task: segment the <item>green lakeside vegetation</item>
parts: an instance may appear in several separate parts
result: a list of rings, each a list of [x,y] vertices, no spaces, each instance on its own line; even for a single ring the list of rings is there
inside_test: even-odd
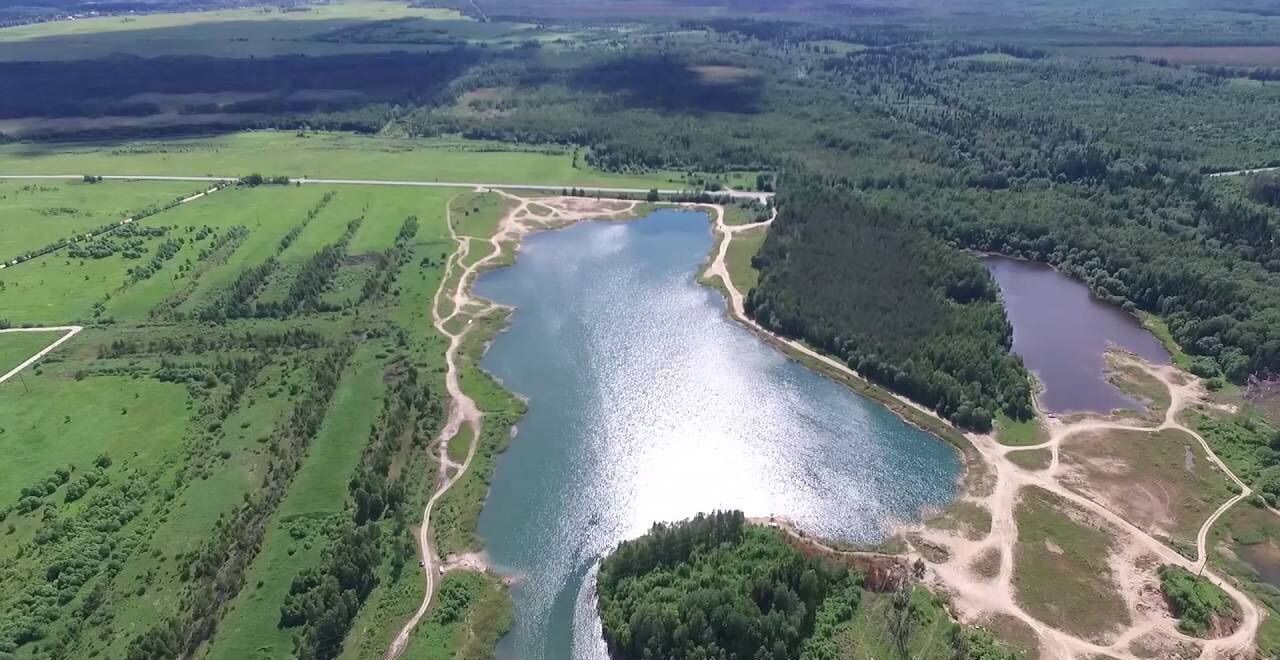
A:
[[[756,228],[735,233],[726,250],[725,265],[735,288],[745,296],[749,294],[759,283],[759,271],[753,264],[756,257],[759,252],[767,234],[767,228]]]
[[[940,600],[913,585],[904,566],[900,583],[877,586],[886,593],[872,593],[863,575],[842,565],[792,546],[779,530],[747,524],[741,512],[717,512],[670,525],[657,524],[644,536],[621,544],[601,563],[597,584],[605,640],[611,656],[625,660],[656,657],[709,658],[757,657],[831,659],[866,653],[885,658],[1013,660],[1021,655],[997,643],[988,633],[951,622]]]

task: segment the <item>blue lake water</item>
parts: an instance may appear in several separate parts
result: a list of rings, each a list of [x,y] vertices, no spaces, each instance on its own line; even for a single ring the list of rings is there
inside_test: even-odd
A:
[[[943,442],[907,424],[882,407],[793,361],[726,316],[722,296],[694,281],[714,242],[703,214],[665,210],[632,222],[589,222],[527,238],[515,266],[483,274],[475,285],[479,295],[516,307],[509,329],[496,338],[482,365],[530,403],[511,446],[500,458],[479,527],[492,562],[515,577],[516,625],[499,646],[499,657],[525,660],[596,659],[605,657],[589,576],[596,561],[619,541],[642,534],[654,521],[672,521],[717,508],[737,508],[751,515],[782,514],[817,535],[855,542],[877,541],[895,520],[917,520],[922,507],[943,506],[952,499],[961,467],[957,453]]]

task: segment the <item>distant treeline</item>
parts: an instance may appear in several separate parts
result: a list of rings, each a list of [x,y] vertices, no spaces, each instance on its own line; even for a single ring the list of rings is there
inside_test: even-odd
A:
[[[340,111],[380,101],[427,103],[481,54],[477,49],[456,48],[434,53],[408,53],[400,52],[316,57],[290,56],[256,59],[201,57],[167,57],[145,58],[118,56],[96,60],[0,63],[0,118],[56,117],[147,116],[163,111],[157,102],[133,99],[138,94],[183,94],[237,92],[257,92],[273,94],[270,98],[231,101],[215,106],[182,107],[185,112],[264,113]],[[344,90],[345,95],[289,97],[292,90]]]

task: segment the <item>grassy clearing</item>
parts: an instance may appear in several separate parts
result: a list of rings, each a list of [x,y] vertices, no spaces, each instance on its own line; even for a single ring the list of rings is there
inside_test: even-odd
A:
[[[1025,469],[1032,470],[1043,470],[1048,468],[1052,460],[1052,454],[1050,450],[1046,449],[1037,449],[1033,450],[1025,450],[1015,451],[1005,455],[1013,463]]]
[[[32,182],[19,180],[0,180],[0,206],[5,210],[0,219],[0,259],[5,261],[75,235],[80,235],[131,216],[144,209],[198,192],[199,184],[176,182],[131,182],[105,181],[93,184],[73,180]]]
[[[1002,64],[1023,63],[1033,61],[1028,59],[1015,56],[1005,53],[982,53],[952,58],[951,61],[964,62],[976,62],[992,64]]]
[[[733,236],[726,251],[725,264],[731,280],[736,288],[745,295],[758,284],[760,272],[752,266],[752,260],[759,251],[767,234],[767,228],[758,228],[739,232]]]
[[[42,480],[57,468],[74,465],[83,470],[102,452],[138,468],[152,466],[181,441],[189,416],[185,388],[176,385],[117,376],[106,376],[78,381],[62,373],[34,370],[24,374],[25,386],[16,378],[0,385],[0,424],[5,429],[0,435],[0,454],[5,455],[5,469],[0,472],[0,500],[7,504],[18,499],[19,490],[33,482]]]
[[[1092,494],[1108,507],[1139,527],[1153,534],[1170,538],[1175,545],[1186,544],[1193,546],[1200,525],[1221,504],[1233,495],[1230,483],[1209,461],[1197,441],[1185,433],[1171,429],[1155,433],[1113,430],[1071,437],[1063,445],[1061,456],[1062,463],[1083,478],[1078,482],[1071,480],[1072,487]]]
[[[1139,317],[1143,326],[1157,338],[1169,353],[1174,364],[1185,371],[1189,371],[1191,364],[1191,357],[1181,348],[1173,337],[1165,321],[1154,315],[1139,311]]]
[[[1104,639],[1117,625],[1128,625],[1129,617],[1123,599],[1116,591],[1107,562],[1111,536],[1101,529],[1078,522],[1064,511],[1068,505],[1052,494],[1037,488],[1024,488],[1016,512],[1018,542],[1015,548],[1013,584],[1019,602],[1033,616],[1054,626],[1092,640]]]
[[[215,137],[159,141],[55,143],[20,143],[0,146],[0,170],[37,174],[64,174],[69,171],[99,174],[243,175],[255,172],[275,176],[366,179],[370,178],[452,182],[544,184],[558,189],[563,186],[669,187],[682,181],[680,173],[633,175],[607,173],[578,166],[572,151],[557,147],[517,147],[503,143],[449,139],[408,139],[359,136],[341,133],[312,133],[302,137],[290,132],[250,131]]]
[[[1012,446],[1026,446],[1040,444],[1048,440],[1048,434],[1038,419],[1034,418],[1023,421],[1014,420],[1004,415],[999,415],[995,421],[996,437],[1001,444]]]
[[[928,526],[938,529],[951,530],[971,540],[979,540],[985,537],[990,533],[991,525],[991,515],[988,509],[974,502],[962,500],[954,502],[941,514],[926,521]]]
[[[53,331],[54,332],[16,332],[0,333],[0,374],[6,373],[55,341],[65,333]]]
[[[494,192],[475,193],[462,193],[451,202],[451,215],[455,230],[459,235],[481,239],[487,239],[497,232],[500,221],[511,206],[511,201]]]
[[[754,202],[750,205],[730,204],[724,205],[724,220],[725,224],[733,226],[760,222],[768,219],[769,213],[764,206]]]

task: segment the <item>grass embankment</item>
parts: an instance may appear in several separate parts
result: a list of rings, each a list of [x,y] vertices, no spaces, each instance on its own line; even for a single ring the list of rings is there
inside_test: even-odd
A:
[[[962,500],[954,502],[946,508],[945,512],[926,521],[927,526],[939,529],[953,531],[970,540],[979,540],[986,537],[991,532],[991,512],[986,508],[976,503]]]
[[[1039,444],[1048,441],[1048,434],[1043,425],[1036,417],[1022,421],[1015,420],[1005,415],[999,415],[994,422],[997,440],[1002,444],[1010,446],[1027,446]]]
[[[1032,487],[1023,489],[1015,514],[1019,535],[1014,564],[1013,586],[1019,602],[1031,615],[1055,627],[1087,639],[1098,640],[1105,638],[1117,625],[1128,625],[1129,617],[1123,597],[1117,592],[1107,561],[1107,549],[1111,546],[1112,536],[1103,530],[1079,522],[1065,512],[1070,505],[1046,491]]]
[[[631,187],[640,189],[679,187],[684,176],[676,172],[633,175],[610,173],[578,167],[572,151],[560,147],[518,146],[503,143],[450,139],[406,139],[335,133],[312,133],[303,138],[291,132],[253,131],[206,138],[112,143],[110,150],[95,142],[0,145],[0,172],[20,172],[26,174],[65,174],[69,172],[118,175],[139,174],[242,176],[253,172],[294,177],[409,180],[478,183],[544,184],[557,191],[563,186]]]
[[[128,182],[108,181],[89,183],[74,180],[40,181],[18,180],[0,180],[0,205],[4,210],[4,216],[0,223],[0,262],[4,262],[64,239],[87,233],[109,224],[116,223],[141,211],[203,190],[200,184],[187,182]],[[22,171],[4,171],[15,175]]]
[[[735,288],[745,296],[759,283],[760,272],[752,266],[752,260],[759,251],[766,237],[768,229],[763,227],[738,232],[733,235],[726,252],[725,259],[725,265]]]
[[[1161,381],[1133,362],[1107,354],[1108,380],[1121,390],[1144,402],[1144,409],[1136,412],[1153,422],[1161,422],[1171,402],[1168,387]]]
[[[0,333],[0,374],[4,374],[42,350],[63,335],[66,331],[51,331],[47,332],[14,332]]]
[[[513,427],[525,410],[525,405],[480,367],[485,348],[506,323],[506,312],[493,309],[481,314],[461,313],[448,329],[452,332],[467,331],[457,357],[460,386],[485,415],[470,466],[466,472],[437,503],[432,522],[436,549],[442,556],[480,548],[476,527],[498,456],[506,447]],[[484,195],[477,194],[455,198],[452,214],[456,232],[468,232],[477,238],[470,243],[473,253],[488,254],[492,248],[482,240],[489,238],[498,229],[498,222],[508,209],[504,199],[494,194]],[[449,440],[447,449],[452,460],[459,462],[465,459],[471,432],[468,428]],[[455,264],[454,274],[445,285],[452,287],[462,268]],[[473,263],[479,259],[473,254],[468,259]]]

